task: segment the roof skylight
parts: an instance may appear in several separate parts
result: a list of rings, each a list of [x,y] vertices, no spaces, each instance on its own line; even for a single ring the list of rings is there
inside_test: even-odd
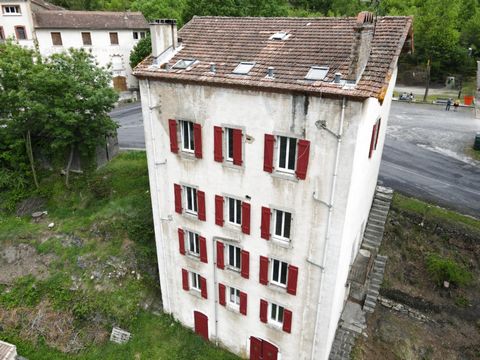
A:
[[[251,69],[255,66],[255,62],[240,62],[237,66],[233,71],[234,74],[240,75],[244,75],[248,74]]]
[[[270,37],[270,40],[285,40],[287,39],[289,35],[288,33],[284,31],[281,31],[274,34]]]
[[[328,75],[329,67],[323,66],[312,66],[305,77],[305,79],[310,80],[322,80],[326,77],[327,73]]]
[[[197,60],[193,59],[182,59],[178,61],[174,64],[172,68],[175,69],[185,69],[192,65]]]

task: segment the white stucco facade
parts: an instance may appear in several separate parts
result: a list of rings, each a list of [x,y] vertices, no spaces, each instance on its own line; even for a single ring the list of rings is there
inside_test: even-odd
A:
[[[4,37],[9,38],[16,39],[20,45],[32,48],[34,47],[35,34],[32,13],[32,9],[30,1],[14,0],[12,1],[0,0],[0,25]],[[25,31],[26,39],[22,39],[18,40],[15,28],[20,26],[24,27]],[[19,6],[19,13],[7,13],[4,9],[9,6]]]
[[[396,72],[393,73],[383,105],[374,97],[360,102],[340,97],[336,99],[302,94],[279,93],[148,80],[140,80],[143,114],[162,296],[165,310],[189,328],[194,328],[194,310],[208,316],[208,338],[245,358],[249,357],[251,336],[265,340],[278,347],[278,359],[327,359],[345,299],[347,275],[359,247],[373,197],[378,174]],[[264,171],[264,134],[282,135],[311,141],[306,180]],[[249,236],[233,226],[219,226],[215,224],[215,195],[230,195],[251,204],[251,230]],[[200,124],[202,131],[203,155],[201,159],[182,153],[175,154],[170,151],[169,119],[185,120]],[[260,256],[278,259],[298,267],[298,283],[296,295],[288,294],[282,287],[259,284]],[[214,161],[214,126],[242,128],[244,134],[242,167]],[[290,244],[261,239],[261,206],[287,210],[293,216]],[[174,184],[187,184],[205,192],[206,221],[201,221],[191,215],[175,213]],[[238,246],[249,252],[249,279],[244,278],[238,272],[216,267],[216,241]],[[177,228],[193,229],[206,239],[208,263],[203,263],[197,258],[179,253]],[[291,333],[260,321],[260,298],[279,305],[292,312]],[[218,283],[234,287],[247,294],[247,311],[246,316],[219,304]],[[182,269],[196,272],[206,279],[208,298],[203,298],[194,290],[185,291],[182,287]],[[382,119],[377,148],[369,159],[372,129],[378,118]],[[330,132],[320,127],[318,121],[325,121]],[[340,142],[331,132],[342,135]]]

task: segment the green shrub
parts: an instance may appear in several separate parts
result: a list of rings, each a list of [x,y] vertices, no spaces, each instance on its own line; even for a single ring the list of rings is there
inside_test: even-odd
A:
[[[429,254],[426,259],[427,269],[430,274],[434,280],[439,286],[443,285],[443,281],[447,281],[453,284],[460,286],[468,285],[472,281],[473,277],[471,273],[459,264],[453,260],[444,258],[437,254]]]
[[[104,175],[95,175],[90,179],[88,181],[88,185],[89,189],[97,200],[109,198],[111,194],[112,188],[112,184],[111,177]]]

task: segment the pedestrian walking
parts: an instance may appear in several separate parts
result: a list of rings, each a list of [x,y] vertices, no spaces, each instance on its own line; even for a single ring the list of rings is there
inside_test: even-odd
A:
[[[449,111],[452,104],[452,99],[450,98],[447,100],[446,109],[444,110]]]
[[[454,105],[453,103],[454,109],[455,113],[456,112],[459,106],[459,100],[457,100],[459,99],[455,100]]]

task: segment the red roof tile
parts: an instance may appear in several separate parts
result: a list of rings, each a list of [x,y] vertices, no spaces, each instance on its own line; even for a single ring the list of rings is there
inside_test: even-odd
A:
[[[346,77],[351,59],[351,50],[354,38],[354,27],[357,18],[263,18],[195,17],[179,31],[183,47],[169,62],[170,67],[180,59],[193,58],[199,61],[194,66],[185,70],[171,69],[167,71],[150,66],[153,60],[150,56],[135,68],[134,74],[139,77],[155,78],[163,81],[203,83],[220,86],[251,87],[266,90],[286,92],[302,92],[363,98],[381,96],[383,87],[387,85],[396,62],[412,26],[412,19],[408,17],[378,17],[369,60],[361,78],[355,86],[347,89],[332,83],[335,72],[340,72]],[[322,81],[311,81],[303,79],[312,65],[329,66],[328,76]],[[248,75],[235,75],[231,72],[242,61],[252,61],[256,63]],[[270,36],[279,31],[287,31],[290,35],[287,40],[269,40]],[[275,74],[274,80],[266,78],[267,68],[273,66]],[[216,74],[210,73],[210,62],[216,63]]]

